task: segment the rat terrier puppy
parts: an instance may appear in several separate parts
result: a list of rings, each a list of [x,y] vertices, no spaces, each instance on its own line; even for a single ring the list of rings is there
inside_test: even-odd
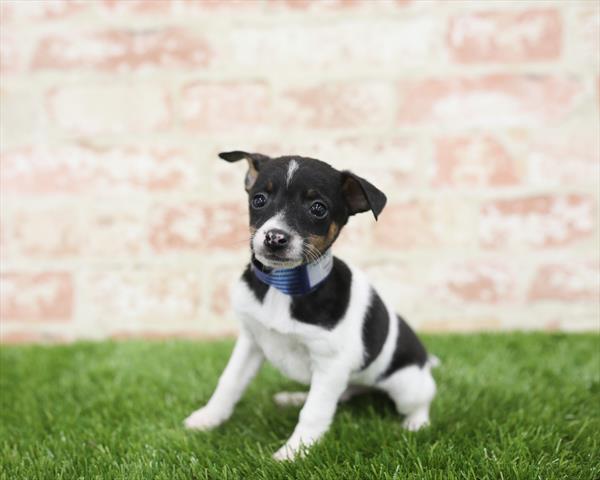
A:
[[[294,156],[271,158],[261,154],[234,151],[218,154],[223,159],[231,163],[244,159],[249,163],[245,183],[249,199],[252,260],[231,293],[233,306],[241,321],[240,334],[228,364],[219,380],[216,390],[206,405],[193,413],[184,421],[187,428],[202,430],[214,428],[227,420],[248,385],[266,358],[287,377],[310,386],[309,392],[278,393],[274,400],[281,405],[303,405],[296,428],[290,438],[273,456],[279,460],[292,459],[320,439],[330,426],[338,403],[365,389],[376,389],[386,392],[393,400],[399,413],[405,415],[404,426],[410,430],[416,430],[429,423],[429,409],[437,388],[430,370],[438,361],[430,356],[409,326],[373,289],[361,271],[332,256],[331,247],[351,215],[371,210],[376,219],[386,204],[386,196],[369,182],[348,171],[339,171],[319,160]]]

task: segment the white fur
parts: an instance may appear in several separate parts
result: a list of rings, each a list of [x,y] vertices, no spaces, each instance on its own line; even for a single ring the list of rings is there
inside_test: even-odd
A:
[[[293,176],[296,171],[298,170],[299,166],[298,162],[295,160],[291,160],[289,164],[287,173],[286,178],[286,185],[289,186],[291,182]]]
[[[394,353],[398,333],[398,321],[388,306],[389,326],[388,337],[380,354],[364,371],[360,371],[364,358],[362,335],[364,318],[370,303],[370,286],[362,272],[352,267],[351,295],[346,313],[332,331],[294,320],[290,313],[291,298],[272,287],[261,304],[243,281],[238,282],[232,292],[232,304],[242,322],[242,331],[230,360],[213,395],[206,406],[190,415],[185,423],[190,428],[211,428],[223,422],[230,416],[235,404],[265,358],[287,377],[311,386],[307,394],[285,393],[275,398],[278,404],[304,404],[296,428],[286,443],[273,457],[279,460],[290,460],[300,455],[327,431],[336,411],[337,402],[354,394],[357,386],[372,387],[383,390],[392,397],[399,412],[406,415],[405,427],[413,431],[428,423],[429,406],[435,393],[435,385],[428,365],[423,367],[411,366],[399,370],[379,383],[376,379],[385,371]]]
[[[280,392],[274,395],[273,399],[277,405],[284,407],[287,406],[300,406],[304,404],[308,395],[308,392],[301,392]]]

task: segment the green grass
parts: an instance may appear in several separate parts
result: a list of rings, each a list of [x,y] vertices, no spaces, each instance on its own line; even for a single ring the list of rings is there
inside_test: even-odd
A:
[[[229,356],[233,342],[204,343],[178,342],[81,343],[67,346],[2,347],[1,351],[0,452],[1,479],[75,478],[178,479],[368,479],[372,478],[407,479],[600,479],[600,337],[591,335],[508,334],[504,335],[426,336],[428,348],[443,360],[435,374],[440,391],[433,407],[431,428],[413,434],[404,431],[389,399],[377,394],[362,396],[340,407],[330,431],[305,460],[280,465],[269,458],[293,430],[299,409],[278,409],[271,398],[279,390],[299,388],[269,367],[263,368],[227,424],[210,433],[194,433],[183,430],[181,420],[208,399]]]

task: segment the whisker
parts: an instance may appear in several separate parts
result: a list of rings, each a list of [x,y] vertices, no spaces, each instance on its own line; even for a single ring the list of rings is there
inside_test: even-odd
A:
[[[314,262],[314,263],[318,262],[323,255],[316,247],[305,240],[303,243],[303,253],[311,263]],[[322,266],[319,267],[322,268]]]
[[[317,260],[322,257],[322,253],[313,245],[309,243],[307,243],[307,245],[311,252],[313,252]]]

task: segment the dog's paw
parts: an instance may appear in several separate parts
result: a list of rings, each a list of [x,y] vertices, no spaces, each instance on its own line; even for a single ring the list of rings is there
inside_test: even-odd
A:
[[[307,398],[308,394],[307,392],[280,392],[275,394],[273,398],[275,403],[279,406],[283,407],[290,406],[302,406]]]
[[[220,425],[227,419],[227,415],[221,414],[207,407],[203,407],[189,415],[184,421],[185,428],[193,430],[200,430],[204,431],[212,429]]]
[[[278,461],[294,461],[295,459],[303,457],[305,453],[305,450],[297,447],[295,447],[289,444],[284,444],[278,451],[273,454],[273,458]]]
[[[402,425],[406,430],[415,432],[429,425],[429,417],[427,413],[421,412],[417,412],[410,415],[405,418]]]

